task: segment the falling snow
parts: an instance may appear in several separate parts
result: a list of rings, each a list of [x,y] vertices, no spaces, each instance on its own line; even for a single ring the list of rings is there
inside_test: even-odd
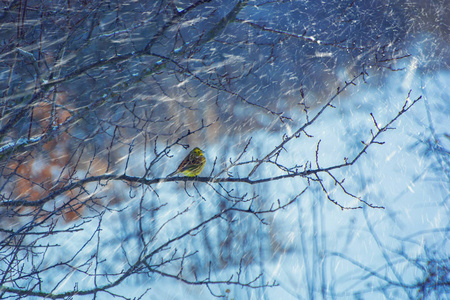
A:
[[[1,94],[0,147],[1,168],[0,231],[0,298],[18,298],[129,299],[314,299],[447,299],[450,294],[449,198],[450,194],[450,46],[448,41],[450,13],[445,1],[320,1],[178,1],[89,2],[17,1],[5,2],[0,12],[0,88]],[[198,178],[167,177],[195,146],[203,150],[208,163]]]

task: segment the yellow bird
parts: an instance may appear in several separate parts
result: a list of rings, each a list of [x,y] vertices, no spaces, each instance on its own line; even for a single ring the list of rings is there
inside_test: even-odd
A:
[[[168,177],[172,176],[176,174],[181,173],[188,177],[195,177],[201,173],[206,163],[206,159],[203,154],[203,151],[197,147],[188,154],[180,164],[177,169],[177,170],[167,176]]]

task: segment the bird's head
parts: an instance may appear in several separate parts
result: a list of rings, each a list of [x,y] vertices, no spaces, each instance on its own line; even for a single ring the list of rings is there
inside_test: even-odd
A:
[[[193,149],[192,152],[197,156],[203,156],[203,151],[199,148],[197,147]]]

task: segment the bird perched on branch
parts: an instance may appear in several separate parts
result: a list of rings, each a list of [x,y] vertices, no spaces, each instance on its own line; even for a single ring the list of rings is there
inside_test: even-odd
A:
[[[181,173],[188,177],[195,177],[201,173],[206,163],[206,159],[203,154],[203,151],[197,147],[188,154],[180,164],[177,169],[177,170],[167,176],[168,177],[172,176],[176,174]]]

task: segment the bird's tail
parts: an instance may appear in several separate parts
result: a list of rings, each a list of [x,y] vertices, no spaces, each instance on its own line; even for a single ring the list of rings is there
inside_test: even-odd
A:
[[[167,177],[171,177],[177,174],[178,172],[179,171],[175,171],[166,176]]]

